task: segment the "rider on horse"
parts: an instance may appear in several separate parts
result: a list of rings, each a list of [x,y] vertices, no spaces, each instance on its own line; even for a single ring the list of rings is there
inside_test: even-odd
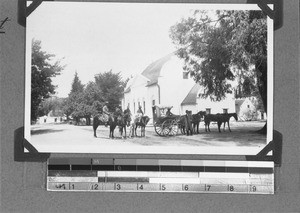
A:
[[[124,110],[124,114],[127,115],[131,116],[131,112],[129,106],[126,106],[128,107]]]
[[[123,116],[123,113],[120,106],[118,107],[116,107],[115,111],[115,115],[116,117]]]
[[[103,113],[103,119],[105,123],[105,126],[107,126],[109,120],[109,116],[111,115],[108,109],[107,104],[108,106],[108,101],[106,101],[105,104],[102,109]]]
[[[141,106],[139,104],[139,107],[137,111],[138,122],[141,122],[141,119],[144,114],[144,113]]]

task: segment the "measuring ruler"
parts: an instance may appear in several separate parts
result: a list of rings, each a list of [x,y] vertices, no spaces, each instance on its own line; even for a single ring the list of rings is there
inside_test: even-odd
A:
[[[267,161],[233,161],[211,160],[188,160],[144,159],[113,159],[91,158],[51,158],[48,160],[47,183],[47,191],[79,191],[102,192],[106,191],[121,192],[174,192],[197,193],[237,193],[260,194],[274,194],[274,163]]]

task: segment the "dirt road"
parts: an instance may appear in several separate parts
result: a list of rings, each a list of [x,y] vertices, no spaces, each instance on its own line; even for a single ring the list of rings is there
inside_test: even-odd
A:
[[[52,124],[34,125],[31,129],[31,137],[29,140],[34,147],[41,152],[45,152],[58,153],[62,152],[73,153],[140,153],[163,154],[255,154],[266,145],[266,136],[255,132],[264,126],[264,122],[231,122],[231,127],[232,133],[227,130],[219,134],[216,125],[211,125],[211,133],[206,133],[202,125],[200,129],[200,134],[189,136],[180,134],[172,137],[162,137],[157,135],[154,130],[153,126],[146,126],[146,137],[138,137],[122,139],[117,128],[115,131],[115,139],[109,139],[109,127],[99,126],[97,130],[97,138],[93,138],[93,131],[92,126],[76,126],[68,124]]]

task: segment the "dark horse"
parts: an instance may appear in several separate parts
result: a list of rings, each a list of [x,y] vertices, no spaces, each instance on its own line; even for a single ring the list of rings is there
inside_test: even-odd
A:
[[[120,134],[122,137],[123,139],[123,129],[125,134],[125,139],[127,135],[126,132],[126,126],[129,127],[131,122],[131,117],[130,113],[124,113],[124,116],[118,116],[117,120],[117,124],[119,127]]]
[[[220,132],[221,132],[220,128],[222,123],[224,123],[224,126],[223,131],[225,131],[225,126],[226,122],[228,124],[228,128],[231,133],[230,125],[229,127],[229,121],[231,117],[234,117],[237,122],[238,118],[236,113],[226,113],[224,114],[209,114],[204,116],[205,128],[206,133],[208,129],[209,133],[210,131],[210,130],[209,126],[211,121],[217,122],[218,126],[219,133]]]
[[[106,122],[105,122],[102,114],[98,115],[93,118],[93,123],[94,137],[97,137],[96,132],[97,129],[99,125],[103,125],[108,124],[109,126],[109,138],[114,138],[114,131],[117,126],[118,126],[121,128],[119,129],[122,136],[123,138],[123,128],[125,131],[125,137],[126,135],[126,125],[128,124],[128,120],[132,120],[131,119],[130,115],[125,114],[124,116],[112,114],[109,116],[107,124]],[[130,121],[129,122],[130,124]]]
[[[110,129],[109,134],[109,138],[113,138],[114,137],[113,133],[115,128],[116,128],[117,124],[117,117],[113,115],[114,114],[109,115],[108,122],[105,121],[103,114],[99,114],[99,115],[93,117],[93,123],[94,137],[97,137],[96,132],[97,129],[99,125],[109,125]]]
[[[192,121],[194,133],[195,135],[196,133],[199,134],[199,124],[201,120],[201,118],[203,118],[206,114],[206,112],[204,111],[199,111],[198,113],[191,115],[193,116]]]
[[[132,137],[137,136],[137,131],[136,131],[138,127],[141,127],[141,137],[145,137],[145,128],[148,123],[150,119],[148,116],[143,116],[139,119],[138,117],[134,119],[134,122],[132,123],[131,130],[131,134],[130,134]]]

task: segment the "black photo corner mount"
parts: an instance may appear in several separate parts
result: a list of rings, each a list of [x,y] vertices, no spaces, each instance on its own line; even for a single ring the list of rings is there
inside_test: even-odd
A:
[[[21,162],[46,162],[50,156],[50,153],[39,153],[38,150],[34,149],[36,148],[30,144],[24,137],[24,127],[19,127],[21,128],[16,129],[14,133],[14,161]],[[25,149],[29,150],[27,151],[29,152],[25,152]]]
[[[283,0],[247,0],[247,3],[252,4],[256,4],[261,8],[264,13],[274,20],[274,30],[276,30],[282,27],[283,23]],[[27,0],[18,0],[18,22],[21,26],[26,27],[26,17],[27,17],[45,0],[32,0],[32,2],[28,7],[27,4]],[[269,4],[273,4],[274,6],[273,10],[267,5]]]
[[[20,162],[45,162],[50,157],[50,153],[39,153],[24,137],[24,127],[21,127],[15,130],[14,145],[14,160]],[[245,155],[247,161],[273,161],[276,167],[280,167],[282,158],[282,134],[274,129],[273,132],[273,141],[269,142],[257,155]],[[281,28],[283,24],[283,0],[247,0],[247,3],[252,4],[257,4],[261,8],[264,13],[274,20],[274,30]],[[27,7],[27,0],[18,0],[18,22],[21,26],[26,27],[26,19],[44,0],[33,0],[31,4]],[[267,4],[274,4],[274,9],[272,10]],[[272,150],[272,156],[267,154]],[[28,152],[24,152],[24,148],[28,150]]]
[[[39,153],[24,137],[24,127],[21,127],[15,130],[14,139],[14,160],[20,162],[26,162],[24,161],[33,162],[46,162],[50,156],[50,153]],[[248,161],[273,161],[276,167],[281,167],[282,151],[282,134],[274,129],[273,131],[273,140],[266,145],[258,154],[254,155],[246,155],[245,158]],[[272,150],[272,156],[267,154]],[[23,151],[27,148],[28,153]]]
[[[283,137],[281,133],[275,130],[273,130],[273,140],[268,143],[258,154],[254,155],[247,155],[245,156],[247,161],[273,161],[276,168],[281,166],[282,158],[282,139]],[[272,151],[272,155],[268,155],[268,154],[271,150]]]
[[[257,4],[266,15],[272,19],[273,19],[274,23],[274,30],[280,29],[282,27],[283,23],[283,0],[247,0],[247,3]],[[267,5],[269,4],[273,4],[274,6],[273,10]]]

